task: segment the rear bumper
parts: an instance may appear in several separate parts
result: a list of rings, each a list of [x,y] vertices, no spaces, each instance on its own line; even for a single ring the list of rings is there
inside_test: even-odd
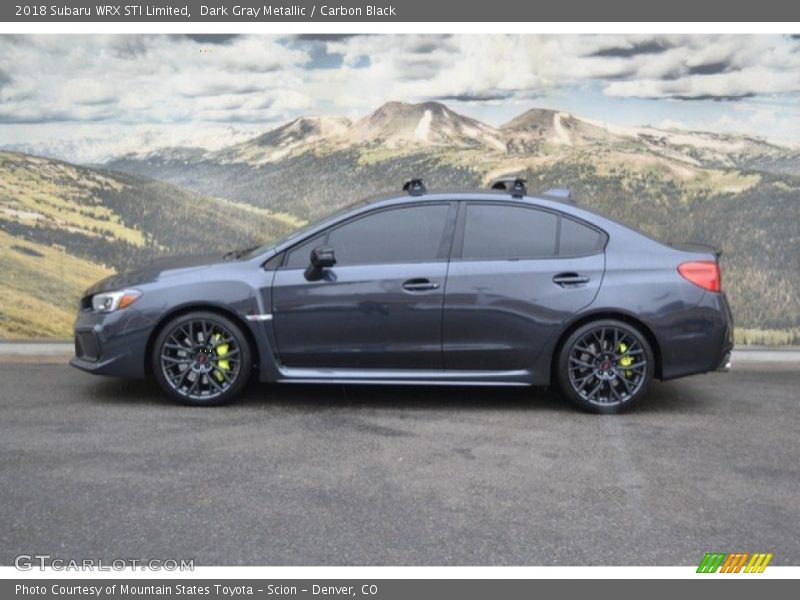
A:
[[[731,368],[732,364],[732,352],[728,351],[723,357],[722,361],[719,364],[716,370],[718,372],[729,372]]]
[[[667,380],[697,374],[717,371],[726,372],[730,370],[734,336],[733,321],[724,293],[705,293],[699,306],[694,309],[684,318],[676,320],[669,329],[669,333],[661,338],[662,360],[662,379]]]
[[[717,371],[724,372],[730,371],[732,364],[732,352],[734,344],[734,326],[732,314],[725,294],[720,292],[718,302],[720,307],[723,336],[722,358],[717,367]]]

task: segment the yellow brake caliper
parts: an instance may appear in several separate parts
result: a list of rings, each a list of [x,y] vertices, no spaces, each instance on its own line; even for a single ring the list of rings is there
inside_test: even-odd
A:
[[[230,369],[229,359],[223,358],[228,354],[229,348],[229,344],[220,344],[215,346],[215,351],[217,355],[217,366],[222,370],[228,372]],[[214,372],[214,377],[220,382],[224,381],[223,374],[216,370]],[[215,344],[223,337],[218,333],[211,336]]]
[[[629,367],[633,362],[633,357],[629,355],[621,357],[618,364],[622,367]],[[624,354],[628,348],[626,344],[620,342],[618,346],[618,351]],[[626,377],[631,377],[633,373],[629,369],[624,372]]]

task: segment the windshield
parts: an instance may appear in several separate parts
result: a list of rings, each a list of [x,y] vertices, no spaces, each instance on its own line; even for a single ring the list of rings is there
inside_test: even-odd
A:
[[[308,232],[328,220],[334,220],[338,217],[368,203],[369,199],[364,199],[348,204],[335,211],[308,223],[284,237],[272,242],[229,253],[225,256],[238,259],[242,258],[246,259],[253,258],[271,249],[280,244],[301,238]]]

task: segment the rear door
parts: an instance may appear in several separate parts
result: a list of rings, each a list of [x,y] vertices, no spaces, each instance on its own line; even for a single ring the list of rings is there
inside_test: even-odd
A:
[[[571,315],[592,302],[598,291],[604,271],[605,234],[591,226],[560,214],[528,205],[512,203],[465,201],[460,208],[444,300],[443,341],[445,369],[503,370],[531,368],[544,345]]]
[[[337,225],[290,250],[283,265],[276,273],[273,284],[273,318],[281,362],[288,367],[355,369],[442,369],[442,311],[448,256],[455,219],[456,204],[428,202],[376,210]],[[309,281],[305,275],[311,249],[322,244],[333,247],[337,263],[320,278]]]

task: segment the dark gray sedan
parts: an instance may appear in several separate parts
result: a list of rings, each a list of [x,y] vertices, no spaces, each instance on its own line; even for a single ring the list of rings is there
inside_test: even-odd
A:
[[[705,246],[665,245],[619,223],[575,205],[561,189],[530,197],[521,179],[499,181],[488,191],[429,193],[419,179],[408,182],[401,193],[366,201],[276,244],[218,256],[162,260],[138,271],[112,276],[86,291],[75,325],[75,356],[70,364],[91,373],[123,377],[153,376],[167,394],[188,405],[215,405],[229,400],[240,393],[253,373],[262,381],[275,382],[509,386],[558,384],[566,397],[583,409],[605,413],[624,411],[643,396],[652,378],[669,379],[729,368],[732,345],[732,320],[721,283],[718,253]]]

